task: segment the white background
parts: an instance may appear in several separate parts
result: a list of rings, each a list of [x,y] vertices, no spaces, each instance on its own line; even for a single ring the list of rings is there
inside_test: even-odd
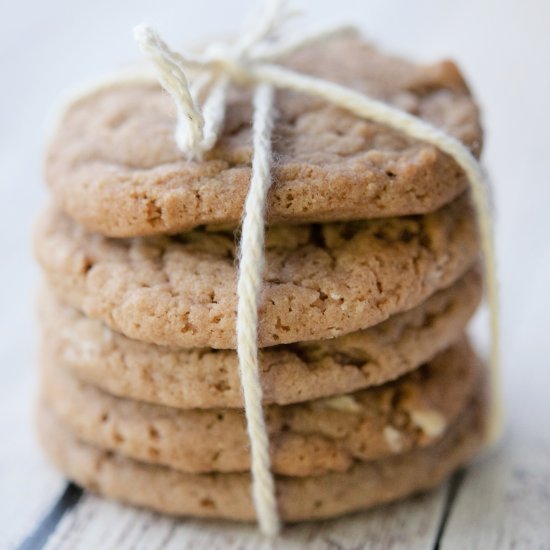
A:
[[[314,27],[341,22],[352,22],[383,47],[426,62],[450,56],[459,62],[482,106],[487,137],[484,161],[494,179],[499,266],[502,294],[503,353],[507,415],[507,437],[499,461],[512,452],[550,452],[550,409],[548,394],[550,387],[550,186],[550,2],[543,0],[336,0],[301,1]],[[230,34],[255,3],[247,0],[154,1],[134,0],[20,0],[16,2],[1,0],[2,30],[0,37],[0,382],[0,513],[0,545],[17,542],[54,497],[60,482],[33,445],[29,425],[37,343],[33,306],[38,277],[31,255],[30,238],[33,218],[47,199],[40,173],[41,155],[49,118],[63,91],[139,57],[132,35],[132,25],[145,21],[158,29],[171,45],[191,43],[207,35]]]

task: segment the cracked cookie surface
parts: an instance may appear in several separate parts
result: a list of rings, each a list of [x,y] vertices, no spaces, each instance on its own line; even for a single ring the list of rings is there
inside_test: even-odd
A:
[[[117,84],[78,100],[68,108],[50,144],[44,173],[59,208],[89,229],[110,236],[125,237],[178,232],[203,224],[239,222],[249,183],[251,158],[251,113],[250,90],[235,88],[230,92],[224,131],[216,147],[200,163],[184,160],[173,139],[176,117],[171,98],[156,84]],[[273,134],[274,162],[274,184],[268,199],[267,218],[271,223],[314,222],[417,214],[432,211],[455,198],[468,187],[464,173],[453,160],[433,146],[418,142],[376,123],[356,117],[317,98],[290,91],[278,91],[276,101],[277,118]],[[449,61],[421,66],[381,53],[356,37],[332,41],[296,54],[287,63],[291,68],[348,86],[419,116],[463,141],[476,156],[480,154],[482,135],[477,108],[457,67]]]
[[[477,268],[473,268],[450,287],[436,293],[412,310],[391,316],[388,320],[367,329],[331,339],[283,345],[260,350],[260,371],[264,403],[286,404],[346,393],[390,381],[431,359],[435,354],[457,341],[479,302],[482,290],[481,277]],[[237,355],[233,350],[185,349],[149,344],[130,339],[113,331],[99,321],[89,319],[73,308],[63,304],[48,290],[41,295],[41,321],[47,353],[77,377],[112,394],[142,401],[183,408],[242,407],[242,399]]]
[[[438,290],[450,286],[473,264],[479,252],[476,222],[467,194],[428,215],[352,222],[271,227],[267,233],[263,289],[259,307],[260,322],[258,339],[260,347],[335,337],[380,323],[391,315],[414,307]],[[35,245],[37,256],[51,287],[66,301],[92,318],[100,320],[128,337],[157,344],[190,347],[234,348],[236,309],[236,250],[233,233],[199,230],[171,237],[111,239],[90,233],[54,210],[48,210],[37,227]]]

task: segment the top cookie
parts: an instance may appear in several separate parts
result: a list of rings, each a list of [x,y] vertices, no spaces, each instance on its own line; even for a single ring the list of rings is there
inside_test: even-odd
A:
[[[240,218],[249,183],[252,153],[250,124],[252,113],[249,88],[234,88],[230,91],[224,131],[217,145],[202,162],[188,162],[177,148],[173,135],[177,119],[172,99],[155,83],[119,83],[96,90],[75,101],[67,109],[49,147],[45,167],[46,178],[59,208],[89,229],[115,238],[177,232],[205,224],[235,224]],[[278,91],[276,102],[277,118],[273,135],[274,159],[274,184],[268,199],[267,222],[309,222],[356,219],[427,213],[452,200],[467,187],[467,179],[454,160],[433,146],[416,141],[383,126],[354,116],[319,99],[289,91]],[[406,110],[442,128],[465,143],[478,156],[480,152],[482,135],[476,106],[458,69],[449,60],[423,67],[381,53],[354,37],[331,41],[293,55],[284,64],[297,70],[348,86]]]

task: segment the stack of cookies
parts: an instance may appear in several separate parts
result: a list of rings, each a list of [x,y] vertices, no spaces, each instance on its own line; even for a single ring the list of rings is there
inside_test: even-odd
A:
[[[236,355],[236,289],[239,222],[251,175],[251,90],[235,86],[231,88],[223,136],[201,162],[183,159],[173,137],[177,114],[170,98],[153,80],[115,82],[88,92],[68,105],[48,149],[45,174],[55,203],[44,213],[36,232],[36,253],[46,280],[40,301],[43,336],[39,430],[46,453],[72,481],[100,494],[170,514],[252,520],[256,516],[250,494],[250,457]],[[291,521],[330,517],[397,499],[433,487],[470,459],[482,443],[485,427],[485,373],[463,333],[479,303],[482,291],[476,218],[468,197],[466,176],[451,158],[434,148],[311,97],[281,90],[276,95],[277,118],[273,134],[275,162],[267,212],[266,260],[258,337],[266,419],[281,518]],[[356,89],[413,113],[454,135],[479,156],[481,140],[478,110],[457,68],[450,61],[422,67],[381,53],[349,36],[294,54],[284,65]]]

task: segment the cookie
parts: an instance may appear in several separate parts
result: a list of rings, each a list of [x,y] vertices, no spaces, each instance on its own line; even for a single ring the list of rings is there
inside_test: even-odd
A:
[[[250,494],[250,477],[245,473],[189,474],[165,467],[146,464],[81,442],[43,403],[39,408],[38,421],[39,432],[43,447],[53,462],[72,480],[85,488],[104,496],[172,515],[224,518],[245,521],[255,519],[255,513]],[[308,477],[276,476],[276,490],[280,514],[284,521],[298,521],[332,517],[392,501],[434,487],[459,467],[465,464],[481,448],[485,430],[484,389],[480,386],[475,397],[455,424],[433,445],[376,461],[355,463],[348,471]]]
[[[270,435],[273,471],[290,476],[308,476],[349,469],[354,461],[379,459],[431,444],[441,436],[460,414],[473,394],[479,380],[480,365],[466,341],[463,341],[435,357],[431,362],[395,381],[376,388],[288,406],[271,406],[265,409],[267,430]],[[243,409],[184,410],[115,397],[74,378],[50,357],[44,357],[42,371],[42,392],[47,405],[80,440],[122,455],[192,473],[249,471],[250,448]]]
[[[121,83],[101,88],[69,105],[51,142],[45,164],[45,176],[59,208],[90,230],[117,238],[179,232],[204,224],[239,222],[251,174],[251,89],[234,87],[230,92],[224,131],[217,145],[202,162],[189,162],[178,149],[173,137],[176,121],[174,103],[156,82]],[[468,187],[467,179],[454,160],[433,146],[409,138],[372,121],[361,119],[320,99],[290,91],[278,91],[276,99],[276,120],[273,136],[275,164],[273,170],[274,184],[268,199],[267,220],[274,223],[334,221],[426,213],[448,203]],[[478,109],[457,67],[449,60],[423,67],[382,53],[357,38],[335,39],[294,55],[284,63],[294,69],[348,86],[412,113],[441,128],[462,141],[476,156],[480,153],[482,137]]]
[[[335,337],[380,323],[391,315],[414,307],[435,292],[452,284],[474,263],[479,251],[475,214],[465,194],[449,205],[427,215],[354,222],[273,227],[268,231],[263,291],[259,308],[260,322],[259,347]],[[234,348],[236,311],[236,252],[233,233],[199,230],[171,237],[112,239],[85,232],[79,225],[54,210],[49,210],[36,230],[36,252],[49,284],[66,301],[92,318],[102,320],[114,330],[132,338],[157,344],[184,347]]]
[[[384,322],[365,330],[332,339],[298,343],[265,348],[260,351],[260,364],[264,403],[287,404],[350,392],[389,381],[415,368],[457,340],[477,306],[481,297],[482,285],[479,271],[474,267],[449,288],[438,292],[410,311],[394,315]],[[184,349],[154,345],[132,340],[111,330],[100,322],[89,319],[73,308],[64,305],[48,290],[41,295],[41,322],[49,355],[79,378],[115,395],[153,403],[184,408],[239,407],[242,403],[237,354],[232,350]]]

